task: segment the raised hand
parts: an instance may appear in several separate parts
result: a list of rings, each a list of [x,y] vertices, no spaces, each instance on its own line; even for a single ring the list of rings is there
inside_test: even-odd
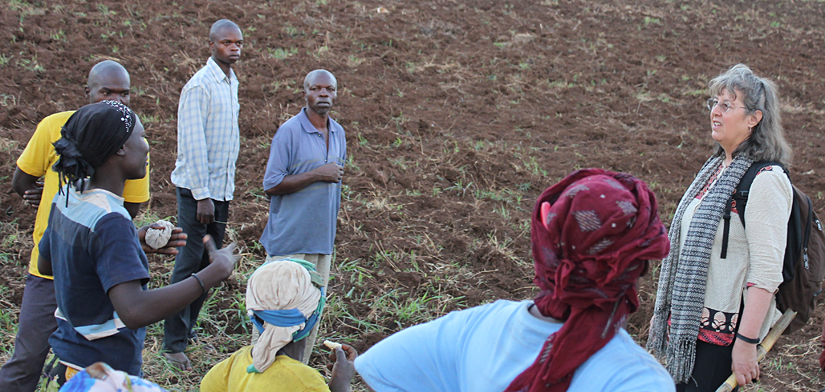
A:
[[[357,351],[352,347],[346,344],[344,344],[330,352],[329,359],[333,362],[331,378],[329,384],[330,392],[349,392],[351,381],[355,373],[354,361],[358,355]]]
[[[215,241],[210,235],[206,235],[203,239],[204,245],[209,255],[210,261],[211,264],[203,271],[214,270],[209,273],[214,272],[219,281],[224,280],[230,276],[234,269],[238,259],[239,259],[239,255],[235,252],[236,244],[232,243],[221,249],[217,249]]]

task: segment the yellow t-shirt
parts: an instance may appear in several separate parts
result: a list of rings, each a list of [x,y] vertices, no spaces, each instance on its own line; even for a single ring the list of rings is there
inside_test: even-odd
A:
[[[329,392],[329,389],[320,373],[314,369],[285,355],[279,355],[271,366],[262,373],[247,373],[246,368],[252,364],[251,350],[253,346],[245,346],[228,358],[214,366],[204,377],[200,385],[200,392]]]
[[[58,158],[54,148],[53,143],[61,137],[61,128],[75,111],[67,111],[54,114],[47,117],[40,122],[22,154],[17,161],[17,166],[24,172],[32,176],[44,177],[44,186],[41,200],[37,212],[33,235],[34,244],[29,265],[30,274],[52,280],[51,276],[40,274],[37,267],[37,263],[39,256],[38,246],[48,224],[48,220],[53,199],[59,188],[59,181],[58,174],[51,168]],[[149,185],[148,162],[147,163],[147,174],[143,179],[126,181],[123,196],[126,202],[133,203],[142,203],[149,200]]]

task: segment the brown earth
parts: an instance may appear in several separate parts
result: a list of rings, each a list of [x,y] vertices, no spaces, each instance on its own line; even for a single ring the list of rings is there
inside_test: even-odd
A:
[[[214,358],[197,358],[195,374],[180,374],[156,364],[157,329],[150,329],[148,375],[171,388],[194,388],[207,367],[242,344],[244,328],[239,308],[246,274],[264,257],[258,239],[265,225],[267,208],[261,186],[270,140],[278,126],[303,106],[300,89],[303,76],[312,68],[328,68],[339,78],[340,94],[334,117],[346,128],[350,158],[346,171],[329,312],[322,323],[326,336],[351,342],[361,351],[394,331],[453,310],[502,298],[521,299],[532,297],[528,218],[535,198],[545,188],[576,168],[597,167],[632,173],[649,183],[660,199],[662,220],[669,222],[678,200],[711,150],[706,101],[708,80],[739,61],[779,83],[783,122],[795,153],[792,180],[811,196],[819,214],[824,215],[823,115],[825,108],[825,56],[823,52],[825,5],[817,1],[695,1],[609,0],[413,1],[229,1],[53,2],[6,0],[0,6],[0,181],[8,190],[16,160],[39,120],[52,113],[81,107],[86,73],[97,60],[118,59],[132,73],[132,107],[142,116],[152,148],[152,198],[143,220],[175,216],[174,188],[169,179],[176,152],[175,118],[180,89],[209,56],[206,40],[209,24],[224,16],[238,22],[245,34],[244,54],[236,69],[240,82],[242,147],[230,220],[230,236],[241,244],[245,255],[239,276],[217,293],[201,327],[221,353]],[[1,193],[0,296],[3,350],[10,350],[30,247],[34,213],[11,191]],[[821,307],[807,329],[783,338],[763,366],[762,386],[748,390],[803,391],[823,389],[817,342],[824,313]],[[655,292],[653,276],[642,282],[642,308],[631,319],[629,329],[643,344]],[[152,258],[154,285],[168,281],[172,260]]]

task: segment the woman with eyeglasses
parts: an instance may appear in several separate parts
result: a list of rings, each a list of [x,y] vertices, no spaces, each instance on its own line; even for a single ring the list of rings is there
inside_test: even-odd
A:
[[[774,295],[783,279],[782,268],[788,221],[792,204],[792,186],[783,168],[789,165],[792,153],[783,136],[776,85],[770,80],[757,76],[746,65],[738,64],[709,82],[710,137],[715,141],[715,150],[681,199],[670,228],[671,250],[661,267],[656,303],[647,347],[667,361],[667,367],[677,384],[677,391],[715,391],[733,371],[739,385],[755,382],[760,374],[755,347],[766,335],[770,327],[779,317]],[[745,212],[746,228],[742,223],[732,197],[738,184],[751,165],[757,162],[778,162],[760,169],[751,186]],[[728,243],[723,247],[723,236],[728,230]],[[730,218],[724,218],[730,205]]]

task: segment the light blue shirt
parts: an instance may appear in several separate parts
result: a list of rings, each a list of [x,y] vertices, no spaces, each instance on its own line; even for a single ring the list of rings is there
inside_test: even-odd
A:
[[[221,201],[233,200],[235,167],[239,151],[239,137],[238,116],[239,112],[238,91],[238,79],[230,68],[230,76],[226,75],[210,56],[207,62],[188,82],[182,90],[178,110],[178,152],[174,170],[171,175],[171,181],[178,187],[189,189],[196,200],[210,198]]]
[[[493,303],[453,313],[432,321],[403,330],[378,343],[356,359],[355,367],[364,380],[377,392],[398,391],[465,392],[500,392],[505,390],[513,380],[535,361],[546,339],[561,328],[562,324],[543,321],[529,314],[530,301],[517,302],[500,300]],[[675,391],[675,385],[669,373],[622,329],[611,341],[582,364],[575,372],[568,392],[608,391],[613,392],[662,392]]]
[[[261,242],[270,256],[281,256],[299,253],[314,254],[332,254],[341,195],[341,182],[316,182],[292,194],[272,196],[270,200],[270,207],[268,221],[261,238]],[[281,125],[273,138],[263,183],[264,190],[277,186],[282,182],[285,176],[308,172],[328,163],[334,163],[343,166],[346,160],[346,142],[344,129],[336,122],[330,118],[327,127],[329,131],[329,146],[328,150],[323,136],[311,123],[304,108],[300,113]]]

